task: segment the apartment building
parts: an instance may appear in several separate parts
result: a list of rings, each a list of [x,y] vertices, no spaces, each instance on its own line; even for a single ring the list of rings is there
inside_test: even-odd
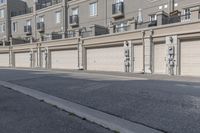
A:
[[[101,71],[114,71],[140,73],[180,75],[200,76],[200,52],[199,54],[200,46],[200,0],[111,0],[45,0],[32,1],[27,0],[22,2],[26,4],[23,10],[11,10],[10,26],[11,44],[9,47],[0,47],[0,66],[9,67],[37,67],[49,69],[79,69]]]
[[[24,8],[25,4],[26,3],[20,0],[14,0],[16,1],[10,0],[1,0],[0,3],[0,44],[3,45],[8,45],[9,43],[9,39],[11,35],[11,23],[10,19],[11,15],[10,12],[13,11],[17,11],[23,8]]]

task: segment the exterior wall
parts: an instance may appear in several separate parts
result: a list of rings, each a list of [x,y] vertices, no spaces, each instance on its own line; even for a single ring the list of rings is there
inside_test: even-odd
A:
[[[74,69],[85,69],[90,68],[88,62],[87,50],[95,49],[95,52],[99,52],[96,56],[96,60],[101,61],[104,57],[100,57],[100,52],[104,53],[113,52],[107,49],[113,49],[120,46],[122,47],[116,50],[121,51],[119,64],[124,67],[124,72],[157,73],[176,75],[188,74],[191,75],[200,76],[200,74],[195,75],[193,72],[183,72],[182,58],[184,57],[181,52],[181,48],[182,42],[190,42],[183,45],[194,45],[200,42],[200,30],[199,5],[195,4],[197,6],[191,9],[191,20],[172,24],[161,25],[153,27],[148,27],[141,29],[134,29],[129,31],[118,33],[112,33],[104,35],[83,38],[79,36],[72,38],[64,38],[56,40],[32,42],[29,45],[23,44],[0,48],[0,54],[4,54],[9,53],[9,63],[10,67],[15,67],[15,53],[30,53],[26,55],[29,61],[30,59],[30,67],[37,67],[50,69],[52,68],[52,64],[55,60],[52,61],[51,55],[51,51],[76,50],[72,52],[78,55],[70,58],[78,58],[73,61],[77,61],[78,68],[74,66]],[[144,3],[150,7],[144,7],[143,1],[135,1],[135,8],[131,8],[131,1],[125,1],[125,16],[119,19],[114,20],[111,13],[112,1],[106,1],[109,3],[106,4],[104,0],[98,0],[98,6],[108,5],[107,6],[107,15],[102,12],[98,12],[99,16],[93,18],[89,18],[89,8],[90,2],[94,2],[95,0],[90,1],[86,0],[82,0],[76,1],[74,0],[69,3],[69,13],[67,17],[71,15],[71,9],[79,5],[80,19],[80,26],[75,28],[81,28],[84,26],[90,26],[93,24],[97,24],[107,26],[110,20],[115,21],[125,20],[138,15],[138,10],[136,5],[140,5],[142,7],[144,16],[144,21],[149,21],[148,13],[157,12],[159,5],[165,5],[167,1],[160,1],[153,4],[156,8],[151,8],[152,4]],[[67,30],[65,27],[66,17],[60,25],[55,26],[55,22],[54,15],[56,11],[62,10],[63,16],[66,16],[67,12],[65,4],[61,3],[56,5],[55,5],[38,10],[34,13],[37,13],[36,22],[39,16],[45,16],[45,33],[57,32],[63,30],[63,31]],[[155,50],[155,45],[166,45],[161,49],[166,49],[166,68],[160,68],[157,72],[155,61],[160,59],[156,57],[163,53]],[[33,16],[26,14],[27,15],[17,16],[12,18],[12,21],[19,21],[21,27],[23,30],[23,25],[26,20],[33,17]],[[186,2],[180,2],[177,8],[194,7],[192,3],[189,7]],[[13,33],[13,37],[17,37],[19,35],[25,36],[22,30],[18,33]],[[173,58],[169,60],[169,50],[170,46],[174,48],[171,54]],[[105,66],[100,67],[93,65],[93,70],[99,70],[99,68],[104,69]],[[108,70],[112,70],[113,65],[106,62],[103,62],[109,66]],[[37,30],[36,38],[40,38],[40,36]],[[126,56],[127,48],[130,53]],[[58,68],[65,68],[60,62],[61,66]],[[193,3],[199,2],[198,1],[192,0]],[[94,61],[90,59],[90,63],[94,63]],[[113,58],[110,54],[106,54],[112,58]],[[198,41],[190,41],[194,39]],[[169,9],[166,8],[167,13]],[[160,49],[158,46],[156,50]],[[135,58],[139,59],[137,62]],[[119,70],[117,67],[115,70]]]
[[[62,21],[64,17],[64,6],[63,8],[62,3],[49,7],[45,8],[37,11],[36,22],[38,22],[38,18],[41,16],[44,16],[45,28],[45,33],[46,33],[49,34],[47,33],[58,32],[63,32],[65,28],[63,27],[64,25],[64,21]],[[55,19],[55,14],[57,11],[61,11],[61,22],[60,24],[56,24]],[[36,35],[39,36],[39,34]]]
[[[30,14],[22,15],[14,17],[11,19],[11,25],[12,37],[15,38],[22,38],[27,37],[27,35],[24,31],[24,26],[26,26],[26,23],[29,19],[31,22],[32,33],[31,36],[35,38],[36,37],[35,33],[36,31],[35,22],[35,18],[33,14],[31,12]],[[13,31],[13,23],[17,23],[17,28],[16,32]]]

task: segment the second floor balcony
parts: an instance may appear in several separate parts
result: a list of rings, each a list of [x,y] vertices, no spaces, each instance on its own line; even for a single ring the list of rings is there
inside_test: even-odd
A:
[[[16,11],[11,11],[11,17],[13,17],[26,14],[33,13],[33,7],[29,7],[31,8],[25,8],[24,10]]]
[[[59,4],[60,2],[61,4],[63,0],[54,0],[50,1],[46,2],[46,1],[39,3],[37,3],[36,8],[38,10],[48,7]]]
[[[112,17],[115,18],[121,17],[124,16],[124,2],[118,2],[120,3],[116,3],[112,5]]]
[[[69,19],[70,24],[73,28],[73,26],[78,26],[79,24],[79,16],[77,15],[71,15]]]

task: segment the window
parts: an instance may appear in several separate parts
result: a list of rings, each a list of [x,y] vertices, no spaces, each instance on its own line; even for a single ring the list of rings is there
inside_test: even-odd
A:
[[[73,10],[72,8],[72,15],[78,15],[78,8],[74,8]]]
[[[40,16],[39,18],[39,22],[44,22],[44,16]]]
[[[5,24],[0,24],[0,32],[3,33],[5,32]]]
[[[13,22],[13,32],[17,32],[17,22]]]
[[[151,15],[150,16],[150,21],[156,21],[157,19],[157,15],[155,14]]]
[[[31,20],[27,20],[26,22],[26,26],[31,26]]]
[[[116,4],[117,3],[123,2],[123,0],[114,0]]]
[[[0,0],[0,4],[6,3],[6,0]]]
[[[56,24],[62,23],[61,22],[61,11],[59,11],[55,13],[56,17]]]
[[[190,20],[191,15],[190,8],[186,8],[188,9],[184,9],[183,13],[184,11],[184,19],[186,20]]]
[[[121,32],[128,31],[128,28],[127,23],[123,22],[116,24],[115,28],[115,32]]]
[[[97,16],[97,2],[93,3],[91,3],[89,7],[90,9],[90,16]]]
[[[5,9],[1,9],[0,12],[0,18],[4,18],[4,13],[5,15],[4,10]]]

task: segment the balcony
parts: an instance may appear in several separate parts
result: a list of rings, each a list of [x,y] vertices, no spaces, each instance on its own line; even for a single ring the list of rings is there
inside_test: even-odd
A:
[[[27,35],[31,35],[32,33],[32,29],[31,25],[28,25],[24,26],[24,31]]]
[[[112,5],[112,17],[114,18],[123,17],[124,15],[124,3],[122,2],[118,2],[120,3],[116,3]]]
[[[72,27],[80,25],[79,24],[79,19],[78,15],[74,15],[70,16],[70,24]]]
[[[33,13],[33,7],[29,7],[31,8],[25,8],[24,10],[18,11],[11,11],[11,17],[13,17],[26,14]]]
[[[45,28],[45,26],[44,22],[38,22],[37,24],[37,28],[38,32],[44,32]]]
[[[38,10],[48,7],[59,4],[60,2],[61,4],[63,0],[51,0],[53,1],[49,1],[45,2],[47,1],[41,2],[36,4],[36,10]]]

